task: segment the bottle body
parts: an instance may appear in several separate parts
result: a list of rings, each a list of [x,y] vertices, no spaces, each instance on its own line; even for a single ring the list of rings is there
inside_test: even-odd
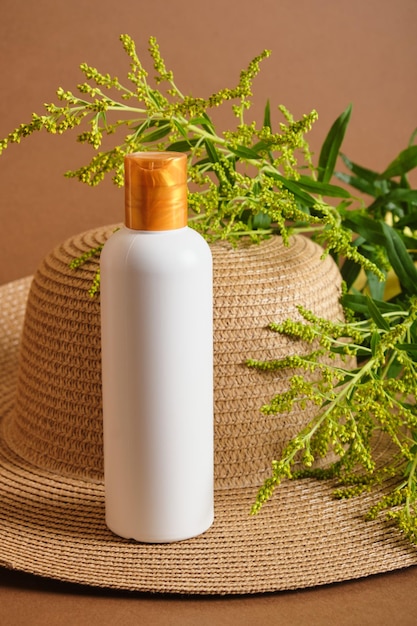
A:
[[[212,262],[210,248],[199,234],[187,227],[161,232],[132,230],[124,226],[106,242],[101,255],[102,358],[105,489],[107,526],[118,535],[146,542],[170,542],[188,538],[206,531],[213,521],[213,346],[212,313]]]

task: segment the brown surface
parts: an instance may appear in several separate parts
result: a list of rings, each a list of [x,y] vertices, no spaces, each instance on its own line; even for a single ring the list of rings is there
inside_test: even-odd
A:
[[[0,569],[0,620],[2,624],[13,626],[112,626],[116,625],[177,626],[307,626],[415,626],[417,604],[415,591],[417,583],[417,567],[357,581],[302,591],[254,596],[204,598],[167,596],[154,596],[95,590],[40,579],[24,574]]]
[[[350,101],[355,107],[344,150],[351,158],[370,167],[383,168],[406,143],[416,124],[415,107],[417,88],[417,40],[415,33],[417,10],[416,0],[403,0],[394,7],[390,0],[352,0],[348,3],[331,0],[279,0],[265,0],[255,3],[248,0],[164,3],[161,13],[149,2],[124,3],[44,0],[18,2],[2,0],[0,8],[0,74],[2,78],[0,105],[0,134],[1,138],[35,111],[41,112],[41,103],[53,100],[57,86],[73,89],[82,79],[77,65],[83,61],[123,77],[128,65],[117,38],[126,31],[137,40],[140,54],[144,58],[148,36],[156,34],[169,67],[173,67],[182,90],[205,96],[221,87],[233,85],[241,68],[265,47],[273,49],[273,57],[266,62],[254,87],[258,104],[252,109],[258,120],[267,97],[276,105],[284,102],[297,117],[316,107],[321,117],[310,137],[317,150],[331,123]],[[81,589],[0,569],[0,623],[15,626],[49,624],[88,626],[112,624],[230,624],[389,625],[406,626],[417,623],[416,568],[364,580],[300,592],[240,598],[200,599],[135,596]],[[58,138],[41,134],[9,149],[0,159],[0,284],[33,272],[38,262],[56,243],[72,234],[100,224],[121,221],[123,208],[123,193],[106,182],[95,190],[63,178],[62,173],[89,160],[88,150],[76,144],[73,136]]]

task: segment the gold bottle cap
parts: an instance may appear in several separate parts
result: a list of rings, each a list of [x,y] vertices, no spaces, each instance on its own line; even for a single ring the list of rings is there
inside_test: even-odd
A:
[[[169,230],[181,228],[187,225],[187,158],[185,154],[174,152],[137,152],[125,156],[125,223],[127,227],[135,230],[156,231]]]

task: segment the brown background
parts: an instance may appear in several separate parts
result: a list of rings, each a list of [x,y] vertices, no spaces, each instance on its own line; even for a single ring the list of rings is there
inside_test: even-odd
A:
[[[276,105],[283,103],[297,116],[317,108],[320,117],[309,138],[316,153],[332,122],[351,101],[354,109],[344,148],[350,158],[372,168],[384,168],[405,144],[417,124],[417,0],[255,0],[223,0],[160,2],[93,0],[0,0],[0,138],[31,116],[32,111],[42,112],[42,102],[52,102],[58,85],[73,90],[82,78],[77,66],[83,61],[124,78],[129,65],[117,37],[127,32],[136,40],[139,54],[149,65],[146,51],[149,35],[156,35],[168,66],[175,71],[176,80],[183,92],[206,96],[224,86],[234,86],[241,69],[264,48],[272,49],[272,57],[263,63],[261,74],[256,81],[253,117],[260,120],[266,98],[271,98],[274,119],[277,123]],[[5,624],[132,624],[331,624],[415,624],[417,570],[410,570],[317,590],[252,598],[214,599],[158,599],[83,591],[0,570],[0,623]],[[90,152],[76,143],[74,135],[61,138],[40,134],[8,149],[0,159],[0,284],[33,272],[40,259],[63,238],[96,225],[116,222],[122,218],[123,193],[108,182],[94,189],[63,178],[63,172],[87,162]],[[227,122],[219,115],[220,126]]]
[[[273,118],[278,124],[277,106],[283,102],[297,117],[316,108],[320,117],[310,135],[311,144],[317,152],[332,122],[352,102],[354,109],[344,148],[350,158],[372,168],[383,168],[404,147],[417,124],[416,107],[417,85],[417,0],[216,0],[134,2],[102,0],[36,0],[0,0],[0,138],[31,117],[32,112],[43,113],[43,103],[53,101],[58,86],[74,91],[83,78],[78,66],[83,61],[121,78],[127,75],[128,63],[118,39],[121,33],[129,33],[136,41],[140,57],[148,63],[147,44],[150,34],[157,37],[168,66],[175,71],[176,79],[183,92],[206,97],[223,86],[235,86],[241,69],[266,47],[272,49],[272,56],[264,62],[254,86],[256,104],[251,111],[255,119],[261,120],[264,104],[269,97],[273,108]],[[118,222],[122,217],[123,193],[107,182],[94,189],[63,177],[64,172],[87,162],[90,155],[89,148],[76,143],[74,134],[61,137],[41,133],[26,140],[19,146],[11,145],[0,159],[0,283],[32,273],[38,262],[54,245],[66,237],[98,224]]]

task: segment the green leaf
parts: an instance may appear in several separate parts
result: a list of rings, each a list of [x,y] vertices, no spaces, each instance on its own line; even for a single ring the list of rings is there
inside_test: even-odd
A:
[[[254,229],[267,229],[269,228],[271,224],[271,220],[270,216],[262,212],[260,212],[253,216],[253,218],[252,225]]]
[[[381,280],[371,271],[366,270],[366,274],[367,278],[367,283],[371,297],[375,300],[383,300],[386,282]]]
[[[346,211],[343,215],[344,218],[343,223],[344,226],[359,234],[367,241],[377,245],[385,245],[385,237],[382,228],[382,222],[376,220],[365,215],[360,211]]]
[[[155,105],[159,108],[161,104],[161,94],[155,89],[150,89],[148,92],[148,96],[153,103]]]
[[[323,196],[330,197],[351,198],[351,194],[345,189],[341,187],[327,183],[316,181],[309,177],[301,175],[297,182],[301,188]]]
[[[401,176],[413,169],[417,166],[417,146],[413,145],[400,152],[398,156],[391,162],[381,176],[385,178],[390,178],[396,176]]]
[[[147,119],[147,120],[138,125],[136,125],[132,127],[132,131],[134,132],[135,136],[140,136],[144,132],[151,127],[155,126],[155,123],[152,123],[152,121]]]
[[[371,351],[373,356],[376,356],[377,348],[380,343],[380,338],[379,333],[375,331],[375,332],[372,333],[370,345],[371,347]]]
[[[398,376],[401,372],[403,368],[403,364],[399,363],[397,359],[394,359],[389,365],[388,369],[387,374],[386,373],[387,378],[397,378]]]
[[[412,146],[414,143],[417,136],[417,126],[412,133],[409,140],[409,146]]]
[[[275,172],[266,171],[265,173],[269,176],[277,180],[289,191],[294,195],[295,199],[305,206],[310,207],[314,206],[315,202],[314,198],[302,190],[296,181],[287,179]]]
[[[379,192],[372,183],[358,177],[347,174],[343,172],[335,172],[335,177],[356,189],[362,192],[374,197],[379,194]]]
[[[233,147],[229,145],[228,144],[228,149],[234,154],[240,158],[258,160],[259,156],[258,152],[250,148],[243,146],[239,146]]]
[[[172,121],[176,128],[179,133],[185,138],[189,137],[188,136],[187,132],[182,124],[181,124],[174,118],[172,118]]]
[[[202,125],[204,129],[205,130],[210,133],[214,135],[216,134],[215,128],[213,123],[211,119],[207,113],[203,111],[202,116],[203,120]]]
[[[264,127],[268,127],[272,131],[271,121],[270,108],[270,102],[268,98],[265,108],[264,113],[263,125]]]
[[[347,156],[341,153],[340,155],[344,163],[348,169],[360,179],[369,183],[373,183],[380,175],[376,172],[367,168],[365,168],[349,160]]]
[[[206,138],[204,141],[206,149],[207,154],[209,158],[212,163],[216,163],[219,162],[219,156],[215,147],[214,143],[210,140]]]
[[[417,211],[415,211],[411,213],[406,215],[399,220],[395,224],[396,229],[400,229],[400,230],[408,226],[410,228],[413,230],[417,230]]]
[[[207,132],[213,135],[215,135],[216,134],[214,126],[212,121],[210,118],[207,114],[208,113],[203,112],[202,114],[196,117],[190,119],[189,123],[192,125],[201,125],[204,129]]]
[[[141,139],[141,143],[151,143],[159,140],[168,135],[171,130],[171,124],[166,124],[159,127],[155,130],[145,135]]]
[[[417,343],[417,320],[415,320],[410,328],[410,332],[411,342],[413,343]]]
[[[368,314],[369,310],[367,302],[367,296],[360,294],[345,294],[341,299],[343,306],[350,308],[353,311],[360,313],[364,313]],[[378,307],[379,311],[384,312],[398,312],[402,311],[402,306],[393,303],[382,301],[375,301]]]
[[[350,104],[343,113],[336,119],[331,128],[323,143],[319,157],[318,170],[318,180],[325,183],[329,182],[333,174],[340,148],[343,141],[347,126],[348,125],[352,109]]]
[[[403,343],[401,344],[397,344],[396,347],[398,349],[406,352],[407,354],[413,358],[413,360],[417,358],[417,344],[413,343]]]
[[[341,270],[342,277],[348,289],[352,286],[359,274],[361,270],[361,266],[354,261],[350,259],[346,259],[343,263]]]
[[[367,307],[371,317],[377,326],[379,328],[388,331],[390,330],[390,326],[387,320],[384,318],[379,309],[376,302],[368,296],[366,296]]]
[[[401,285],[411,294],[417,294],[417,270],[400,235],[392,228],[385,223],[381,223],[385,238],[387,254],[392,267],[396,274]]]
[[[404,202],[408,202],[417,205],[417,190],[408,189],[400,188],[396,188],[383,195],[380,195],[368,208],[369,212],[373,212],[380,207],[386,205],[388,209],[390,204],[396,204]]]
[[[182,152],[186,152],[189,150],[198,143],[198,139],[188,139],[186,140],[178,141],[174,142],[165,148],[168,151]]]
[[[257,158],[259,158],[259,154],[262,152],[268,151],[270,150],[270,146],[266,143],[262,141],[260,141],[253,145],[251,149],[255,151],[257,155]]]
[[[334,174],[336,178],[365,193],[373,197],[378,197],[387,193],[393,188],[399,184],[394,181],[382,179],[379,174],[356,165],[350,162],[345,156],[341,155],[344,160],[351,166],[355,175],[348,174],[343,172],[335,172]]]
[[[380,220],[364,215],[361,211],[341,211],[340,212],[343,219],[343,225],[356,233],[361,235],[365,241],[375,245],[386,246],[386,236],[383,230],[382,226],[384,222]],[[417,238],[409,236],[402,235],[401,238],[407,248],[412,249],[417,249]],[[397,226],[402,229],[403,225],[399,222],[395,224],[395,230],[398,230]]]

